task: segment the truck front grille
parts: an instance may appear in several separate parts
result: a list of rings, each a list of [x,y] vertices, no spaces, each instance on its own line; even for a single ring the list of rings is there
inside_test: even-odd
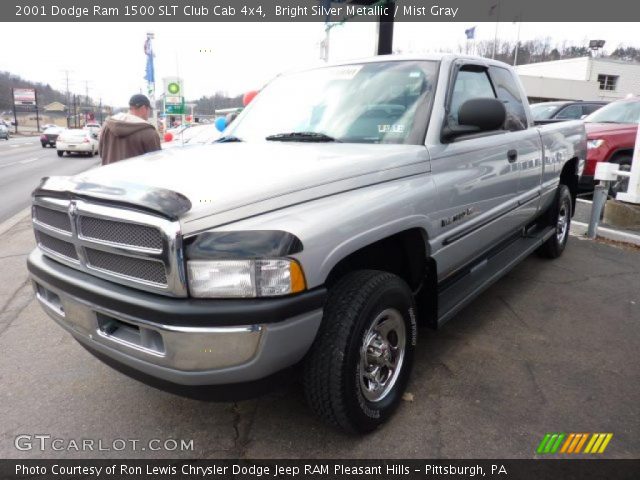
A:
[[[93,275],[126,285],[171,296],[185,297],[187,293],[179,224],[157,216],[128,209],[94,204],[84,200],[66,200],[42,197],[36,197],[32,210],[33,224],[38,245],[44,254],[55,260]]]
[[[98,250],[87,248],[86,251],[88,265],[94,268],[115,274],[122,275],[136,279],[142,279],[146,281],[160,285],[166,285],[167,281],[165,269],[163,263],[155,260],[148,260],[130,257],[126,257]]]
[[[79,216],[80,233],[83,237],[113,243],[158,250],[162,250],[162,238],[160,232],[157,228],[142,225],[109,220],[101,219],[93,217]]]
[[[42,207],[36,205],[34,208],[34,219],[45,225],[62,230],[68,233],[71,233],[71,221],[67,212]]]
[[[39,231],[36,231],[36,237],[38,245],[44,250],[50,250],[50,251],[75,261],[79,260],[75,247],[73,243],[67,242],[51,236]]]

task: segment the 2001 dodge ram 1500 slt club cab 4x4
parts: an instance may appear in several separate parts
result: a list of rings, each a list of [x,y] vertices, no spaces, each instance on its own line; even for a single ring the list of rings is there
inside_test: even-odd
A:
[[[120,370],[159,387],[189,394],[273,380],[273,376],[299,366],[307,399],[313,410],[330,423],[351,431],[368,432],[384,422],[396,408],[408,381],[417,342],[417,322],[439,327],[468,302],[535,249],[550,258],[560,256],[566,245],[579,176],[586,154],[585,128],[579,120],[535,127],[522,86],[510,66],[489,59],[451,55],[413,57],[389,56],[295,72],[274,78],[214,144],[156,152],[73,176],[45,178],[34,193],[32,214],[37,246],[27,261],[36,294],[46,312],[97,357]]]

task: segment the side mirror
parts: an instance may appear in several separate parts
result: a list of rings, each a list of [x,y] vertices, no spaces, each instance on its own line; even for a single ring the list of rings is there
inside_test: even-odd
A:
[[[506,110],[503,102],[494,98],[474,98],[466,101],[461,105],[458,111],[458,125],[451,126],[446,124],[442,130],[442,141],[447,142],[461,135],[497,130],[502,128],[506,120]]]

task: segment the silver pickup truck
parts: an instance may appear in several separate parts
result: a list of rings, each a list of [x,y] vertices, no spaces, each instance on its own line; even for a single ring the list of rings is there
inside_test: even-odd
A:
[[[33,195],[33,225],[38,246],[27,259],[36,294],[46,312],[95,356],[117,369],[157,387],[197,397],[221,393],[231,399],[294,372],[301,375],[307,400],[316,413],[336,426],[355,432],[369,432],[387,419],[398,405],[410,377],[419,324],[440,327],[480,292],[532,252],[558,258],[566,246],[579,176],[586,156],[585,128],[579,120],[535,127],[521,83],[508,65],[487,59],[454,55],[380,57],[280,75],[265,87],[216,143],[153,153],[69,177],[45,177]],[[64,358],[54,360],[63,369]]]

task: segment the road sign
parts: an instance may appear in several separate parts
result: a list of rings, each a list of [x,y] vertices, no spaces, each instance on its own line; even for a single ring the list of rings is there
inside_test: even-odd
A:
[[[165,97],[183,97],[184,95],[182,80],[177,77],[167,77],[163,79],[164,87],[164,93]]]

